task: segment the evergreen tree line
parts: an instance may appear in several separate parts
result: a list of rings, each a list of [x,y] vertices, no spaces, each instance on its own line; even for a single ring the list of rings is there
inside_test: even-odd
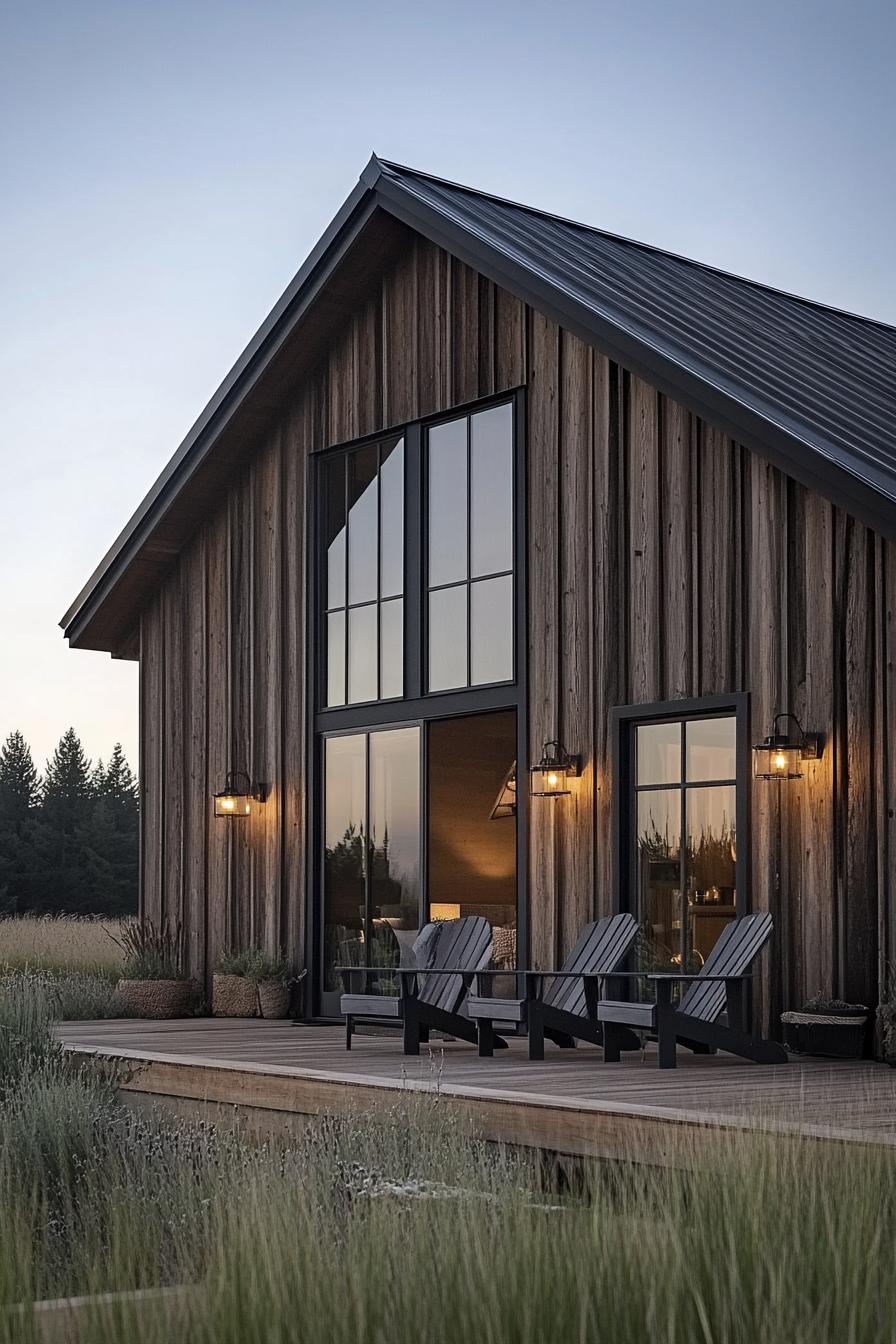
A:
[[[136,911],[138,883],[138,787],[120,744],[116,744],[106,766],[100,760],[94,767],[86,757],[76,732],[70,728],[62,737],[41,778],[37,773],[29,747],[20,731],[11,732],[0,750],[0,914],[65,912],[70,913],[124,914]]]

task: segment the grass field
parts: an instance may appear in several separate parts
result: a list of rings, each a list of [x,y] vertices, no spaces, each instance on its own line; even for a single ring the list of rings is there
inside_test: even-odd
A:
[[[122,950],[113,939],[119,938],[124,921],[91,916],[12,916],[0,918],[0,967],[55,971],[62,970],[76,970],[113,979],[118,978],[123,957]]]
[[[10,1316],[9,1305],[43,1298],[161,1285],[195,1285],[176,1333],[158,1304],[98,1311],[83,1339],[99,1344],[180,1339],[220,1344],[430,1344],[566,1344],[892,1344],[896,1338],[896,1167],[891,1153],[735,1134],[719,1169],[703,1172],[593,1163],[583,1167],[575,1188],[557,1186],[536,1159],[474,1141],[445,1117],[438,1095],[403,1099],[383,1119],[317,1124],[288,1141],[253,1143],[233,1130],[131,1112],[117,1099],[114,1074],[70,1062],[52,1042],[48,1026],[58,1007],[40,975],[7,976],[0,1004],[0,1340],[31,1344],[31,1317]]]

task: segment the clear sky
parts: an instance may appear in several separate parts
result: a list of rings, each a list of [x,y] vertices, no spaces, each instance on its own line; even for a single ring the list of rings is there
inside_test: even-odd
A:
[[[594,224],[896,324],[896,177],[894,173],[896,6],[891,0],[648,0],[529,3],[408,0],[235,3],[231,0],[0,0],[0,736],[21,726],[41,766],[64,728],[74,723],[94,758],[120,739],[136,764],[136,666],[66,649],[58,620],[355,182],[371,151]]]

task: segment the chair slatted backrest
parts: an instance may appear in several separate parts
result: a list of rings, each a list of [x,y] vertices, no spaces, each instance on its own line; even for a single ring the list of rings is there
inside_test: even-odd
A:
[[[631,913],[621,913],[586,925],[574,947],[560,968],[565,972],[601,973],[619,969],[637,936],[638,924]],[[583,980],[563,980],[550,981],[544,1003],[560,1010],[580,1016],[586,1016],[586,1000]]]
[[[437,970],[455,968],[467,971],[483,970],[491,957],[492,931],[489,922],[481,916],[468,916],[459,919],[442,923],[428,965]],[[461,976],[423,976],[419,994],[421,1001],[447,1012],[457,1012],[467,991]]]
[[[738,918],[728,925],[715,944],[700,972],[683,997],[680,1006],[680,1012],[706,1022],[714,1022],[726,1007],[726,987],[722,981],[706,981],[701,983],[700,977],[707,975],[738,976],[746,974],[772,933],[772,917],[767,911]]]

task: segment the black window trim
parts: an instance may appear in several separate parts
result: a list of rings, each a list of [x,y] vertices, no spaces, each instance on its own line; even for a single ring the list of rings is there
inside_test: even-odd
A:
[[[306,889],[305,964],[311,969],[306,1010],[312,1018],[321,1011],[319,973],[324,961],[324,915],[322,895],[324,738],[337,734],[419,725],[424,759],[429,721],[501,710],[516,711],[517,774],[522,779],[528,757],[528,673],[527,424],[525,387],[519,386],[400,424],[388,425],[368,435],[325,446],[309,455],[306,477],[306,724],[305,873]],[[514,529],[513,680],[432,693],[425,691],[426,647],[426,502],[424,494],[424,433],[429,427],[510,402],[513,408]],[[330,707],[322,706],[322,688],[326,683],[326,648],[319,634],[326,617],[325,570],[320,553],[320,538],[325,535],[320,462],[337,454],[404,437],[405,465],[405,697]],[[523,804],[517,809],[517,967],[528,969],[529,918],[528,903],[528,812]],[[421,900],[426,898],[428,838],[428,787],[424,771],[421,775],[422,845]],[[406,504],[413,491],[421,506],[410,513]]]
[[[736,917],[748,914],[751,904],[751,779],[750,696],[748,692],[733,692],[636,705],[615,706],[611,711],[611,749],[614,790],[612,807],[611,870],[613,877],[613,909],[618,912],[632,909],[633,876],[636,845],[633,812],[635,774],[633,759],[634,728],[640,725],[733,715],[736,723],[736,823],[737,845],[736,874]],[[700,781],[706,787],[714,781]]]

